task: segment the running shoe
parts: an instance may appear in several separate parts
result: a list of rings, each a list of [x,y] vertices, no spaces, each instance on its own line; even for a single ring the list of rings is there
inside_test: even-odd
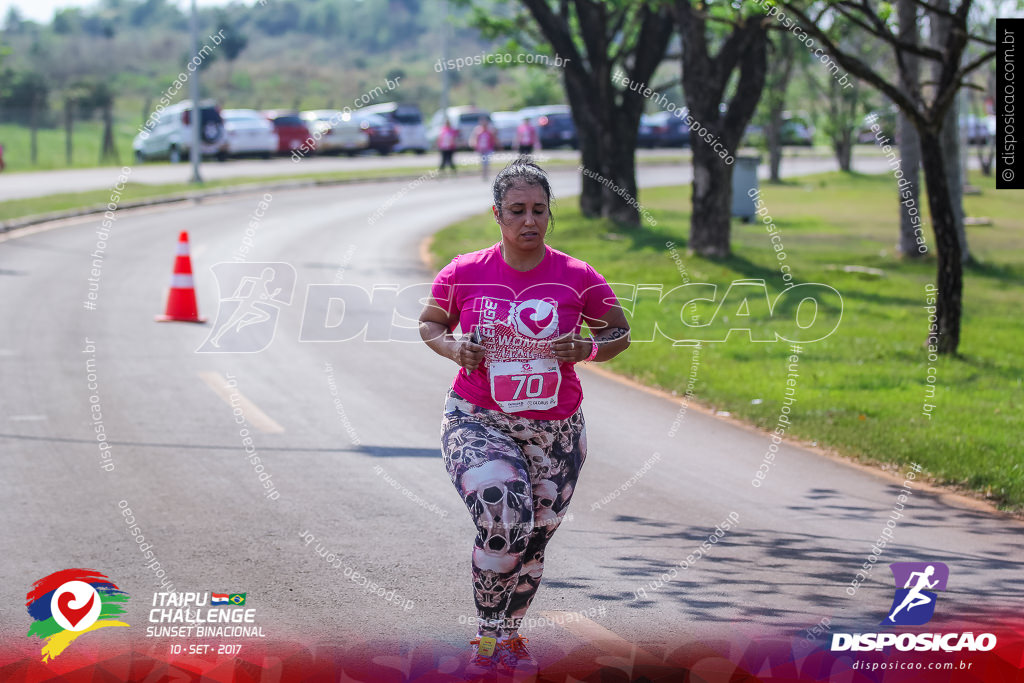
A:
[[[498,669],[501,673],[506,674],[516,673],[523,674],[537,673],[539,669],[538,663],[526,647],[528,640],[517,634],[517,635],[499,642],[497,648]]]
[[[492,637],[478,637],[471,640],[471,655],[469,663],[464,672],[472,680],[494,680],[497,670],[499,653],[497,640]]]

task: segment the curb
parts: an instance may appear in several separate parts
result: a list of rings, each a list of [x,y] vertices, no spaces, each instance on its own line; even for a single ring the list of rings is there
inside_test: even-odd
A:
[[[200,190],[120,203],[114,212],[126,210],[190,201],[198,201],[206,198],[245,194],[263,191],[281,190],[360,183],[416,180],[425,174],[415,175],[408,174],[373,178],[310,179],[293,181],[279,181],[267,184],[253,183],[206,190]],[[108,210],[106,204],[102,204],[61,211],[15,218],[0,223],[0,234],[42,223],[104,213]]]

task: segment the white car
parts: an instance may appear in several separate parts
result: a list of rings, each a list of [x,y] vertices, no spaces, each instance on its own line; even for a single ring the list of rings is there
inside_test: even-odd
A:
[[[497,132],[498,142],[498,147],[502,149],[511,149],[515,146],[516,134],[517,129],[524,118],[519,112],[511,111],[501,111],[495,112],[490,115],[491,120]]]
[[[469,142],[473,131],[482,120],[491,114],[487,111],[472,105],[450,107],[446,110],[439,110],[432,117],[427,129],[426,137],[431,147],[436,147],[437,139],[444,121],[446,119],[457,129],[457,147],[461,149],[470,149]]]
[[[337,153],[342,152],[353,155],[368,148],[370,144],[370,138],[366,131],[360,127],[360,123],[354,120],[351,114],[338,110],[309,110],[300,113],[300,118],[307,123],[312,137],[317,138],[316,148],[319,153]]]
[[[188,159],[192,142],[192,104],[190,100],[185,100],[152,113],[137,136],[133,139],[133,150],[137,161],[142,162],[151,159],[169,159],[173,164]],[[227,155],[227,143],[221,113],[215,102],[210,100],[200,102],[200,151],[203,156],[216,156],[223,161]]]
[[[228,109],[221,112],[223,118],[228,148],[227,152],[230,156],[259,155],[265,158],[270,158],[277,151],[279,142],[277,133],[272,123],[261,113],[250,109]]]
[[[426,152],[429,146],[426,134],[426,129],[420,109],[416,104],[405,104],[392,102],[362,107],[359,112],[380,114],[398,129],[399,143],[391,150],[395,152],[412,151],[418,154],[422,154]]]

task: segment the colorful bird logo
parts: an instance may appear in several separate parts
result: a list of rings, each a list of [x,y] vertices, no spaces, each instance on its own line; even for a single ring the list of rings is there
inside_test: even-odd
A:
[[[110,626],[128,627],[130,625],[112,618],[123,613],[130,595],[122,591],[103,574],[93,569],[74,568],[56,572],[36,582],[27,596],[26,605],[29,614],[34,620],[26,635],[37,637],[45,641],[42,648],[43,662],[56,658],[77,638],[87,632]]]

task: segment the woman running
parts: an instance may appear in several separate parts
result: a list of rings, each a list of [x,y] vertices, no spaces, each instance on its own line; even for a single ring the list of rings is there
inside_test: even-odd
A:
[[[479,125],[475,127],[471,134],[470,142],[470,146],[480,154],[481,158],[481,163],[482,177],[485,182],[489,179],[489,165],[491,156],[497,145],[497,134],[488,116],[483,118]]]
[[[480,674],[537,668],[517,630],[535,595],[542,578],[545,548],[566,512],[587,452],[581,385],[573,367],[576,362],[610,360],[629,346],[629,326],[612,290],[594,267],[545,245],[550,215],[551,191],[547,175],[527,158],[520,157],[499,173],[493,183],[493,213],[500,230],[500,240],[489,248],[455,257],[435,278],[431,300],[420,316],[420,334],[429,347],[460,366],[446,400],[441,428],[442,450],[446,469],[478,528],[472,555],[473,590],[480,624],[469,671]],[[579,336],[583,320],[595,334],[591,339]],[[450,334],[461,325],[462,338]]]
[[[437,145],[441,155],[441,160],[439,170],[442,173],[446,167],[451,169],[453,175],[457,172],[453,160],[457,145],[458,134],[456,129],[452,127],[449,121],[445,119],[439,133],[437,140]]]

